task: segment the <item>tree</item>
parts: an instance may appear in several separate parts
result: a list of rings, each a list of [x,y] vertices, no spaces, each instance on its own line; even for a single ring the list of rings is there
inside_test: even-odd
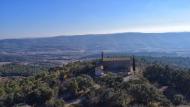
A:
[[[47,87],[43,87],[41,88],[35,89],[34,91],[29,94],[28,94],[26,98],[28,98],[26,100],[27,104],[32,105],[34,104],[39,105],[43,104],[47,101],[51,99],[53,95],[53,93],[51,89]]]
[[[175,94],[177,95],[174,95],[173,102],[175,105],[179,105],[184,103],[184,96],[179,94]]]
[[[133,61],[132,66],[133,64],[132,68],[133,66],[133,71],[136,71],[136,66],[135,57],[133,55],[133,59],[132,57]]]

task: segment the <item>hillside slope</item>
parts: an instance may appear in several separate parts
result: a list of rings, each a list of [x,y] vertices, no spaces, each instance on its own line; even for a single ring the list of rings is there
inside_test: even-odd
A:
[[[47,38],[24,39],[14,39],[0,40],[0,51],[8,51],[12,52],[25,51],[31,52],[44,51],[51,51],[55,52],[62,51],[82,51],[95,52],[104,50],[118,52],[150,52],[177,52],[181,51],[190,52],[190,33],[119,33],[117,34],[110,34],[84,35],[66,36],[62,36]]]

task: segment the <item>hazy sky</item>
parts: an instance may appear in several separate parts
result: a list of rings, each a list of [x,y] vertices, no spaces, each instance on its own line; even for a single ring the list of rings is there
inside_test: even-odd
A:
[[[0,0],[0,39],[5,38],[10,38],[33,37],[40,37],[62,35],[82,34],[97,33],[127,32],[169,32],[190,31],[190,0]]]

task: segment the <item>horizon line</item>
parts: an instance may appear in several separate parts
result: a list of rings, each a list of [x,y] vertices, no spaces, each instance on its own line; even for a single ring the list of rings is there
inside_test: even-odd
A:
[[[169,32],[171,31],[165,32],[135,32],[128,31],[124,32],[116,32],[102,33],[90,33],[76,34],[71,34],[65,35],[67,34],[59,35],[53,35],[55,36],[51,35],[46,37],[23,37],[13,38],[9,38],[1,39],[0,37],[0,40],[6,40],[21,39],[36,39],[51,38],[62,37],[66,37],[81,36],[86,36],[90,35],[88,36],[92,35],[90,36],[99,35],[104,35],[115,34],[119,34],[132,33],[147,34],[160,34],[175,33],[190,33],[190,31],[173,31]]]

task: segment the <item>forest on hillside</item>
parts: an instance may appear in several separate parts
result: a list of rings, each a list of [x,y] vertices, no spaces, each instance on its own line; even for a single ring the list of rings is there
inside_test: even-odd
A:
[[[134,77],[126,81],[124,81],[123,77],[119,75],[110,72],[106,76],[100,77],[96,77],[94,74],[94,69],[96,65],[96,61],[85,61],[79,62],[70,63],[61,67],[55,67],[50,69],[46,72],[43,72],[36,75],[25,78],[12,81],[12,80],[4,82],[0,84],[0,107],[23,107],[27,106],[36,107],[128,107],[132,106],[157,107],[168,107],[180,105],[189,105],[190,101],[190,73],[183,69],[178,69],[178,70],[165,66],[157,64],[152,64],[146,67],[145,71],[140,75],[134,75]]]

